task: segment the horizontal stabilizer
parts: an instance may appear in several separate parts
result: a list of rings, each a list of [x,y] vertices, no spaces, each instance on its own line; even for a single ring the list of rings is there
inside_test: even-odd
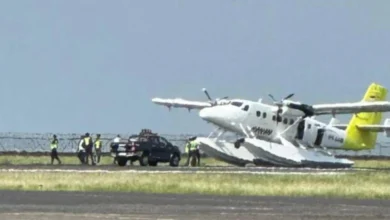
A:
[[[152,102],[156,104],[174,108],[179,108],[198,109],[202,109],[206,107],[210,107],[211,105],[211,103],[207,102],[202,102],[185,100],[180,98],[170,99],[154,98],[153,97]]]
[[[383,125],[356,125],[360,130],[376,132],[384,132],[386,137],[390,137],[390,119],[386,119]]]

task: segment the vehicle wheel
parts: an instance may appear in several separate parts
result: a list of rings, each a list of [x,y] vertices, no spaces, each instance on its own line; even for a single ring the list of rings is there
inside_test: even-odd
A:
[[[157,161],[149,161],[149,166],[157,166]]]
[[[177,154],[173,154],[170,160],[170,166],[177,167],[179,165],[180,159],[178,155]]]
[[[141,166],[147,166],[149,163],[149,155],[145,153],[143,154],[142,155],[139,160]]]
[[[119,157],[121,158],[117,158],[117,162],[119,166],[125,166],[127,163],[127,158],[125,158]]]

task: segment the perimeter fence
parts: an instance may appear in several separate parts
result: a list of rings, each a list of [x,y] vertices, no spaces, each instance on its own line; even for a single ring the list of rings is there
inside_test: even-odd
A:
[[[0,132],[0,154],[42,155],[50,152],[50,141],[54,133],[30,133]],[[383,143],[378,143],[375,149],[362,151],[349,151],[337,150],[331,151],[336,155],[340,157],[364,157],[368,158],[372,157],[381,158],[390,158],[390,142],[381,142]],[[58,151],[64,154],[73,154],[77,152],[78,147],[78,143],[80,139],[81,133],[56,133],[59,143]],[[194,136],[204,137],[208,134],[160,134],[173,144],[179,147],[182,153],[184,153],[184,147],[189,137]],[[102,133],[101,138],[103,142],[102,151],[104,153],[109,153],[110,148],[110,144],[117,134],[106,133]],[[123,140],[127,140],[131,133],[120,134]],[[93,138],[94,134],[92,134]]]

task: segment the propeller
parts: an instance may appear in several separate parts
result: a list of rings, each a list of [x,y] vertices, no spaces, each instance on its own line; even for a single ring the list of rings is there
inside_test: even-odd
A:
[[[277,119],[280,117],[280,113],[282,112],[282,107],[285,106],[289,108],[290,108],[302,111],[304,113],[304,117],[303,115],[302,119],[313,116],[315,114],[314,109],[311,105],[304,104],[292,102],[284,102],[284,100],[286,100],[294,96],[294,93],[291,93],[279,102],[275,100],[275,98],[271,95],[273,94],[269,94],[269,97],[273,100],[275,105],[278,106],[277,115]],[[278,119],[277,121],[276,119],[277,123],[278,123]]]
[[[276,124],[278,124],[279,120],[278,120],[280,117],[280,113],[282,113],[282,107],[286,105],[284,103],[283,101],[288,99],[294,96],[294,93],[292,93],[286,96],[286,97],[279,101],[276,101],[276,100],[272,94],[269,94],[269,97],[273,100],[275,105],[278,107],[276,115]]]
[[[206,95],[209,100],[209,101],[213,107],[214,106],[217,105],[219,100],[224,99],[228,99],[228,96],[226,96],[222,98],[217,98],[214,100],[212,100],[212,99],[208,92],[206,88],[203,88],[202,90]]]

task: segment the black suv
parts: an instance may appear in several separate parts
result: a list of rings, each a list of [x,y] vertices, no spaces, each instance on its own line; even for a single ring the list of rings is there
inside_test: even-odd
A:
[[[153,133],[148,129],[142,129],[138,135],[134,135],[130,136],[127,142],[113,143],[109,144],[113,150],[117,144],[118,150],[115,152],[113,152],[112,156],[116,157],[119,166],[125,166],[129,160],[132,163],[138,159],[141,166],[155,166],[159,163],[169,163],[169,165],[174,167],[178,166],[181,158],[181,153],[178,147],[175,146],[164,138],[155,133]]]

